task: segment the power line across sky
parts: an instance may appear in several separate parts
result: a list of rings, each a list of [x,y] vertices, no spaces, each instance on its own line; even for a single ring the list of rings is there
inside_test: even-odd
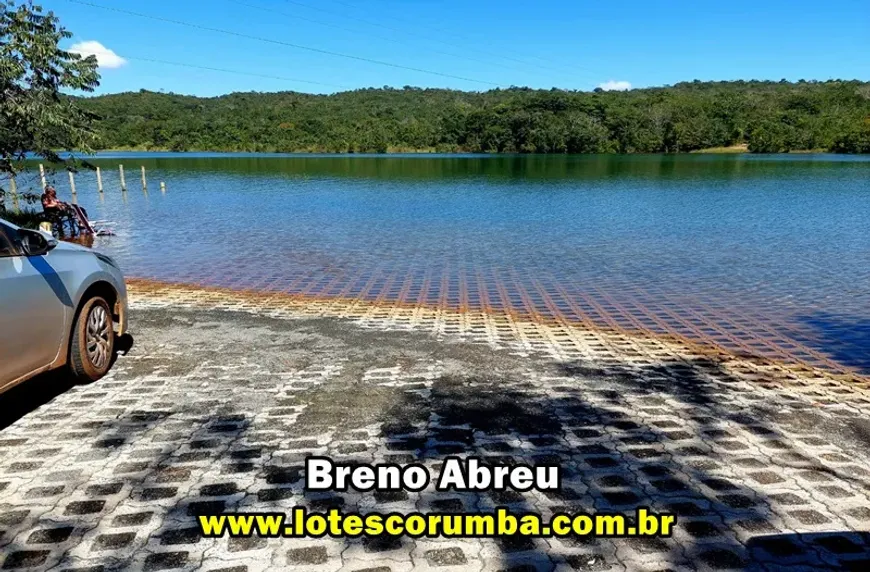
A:
[[[276,80],[280,81],[304,84],[348,90],[353,88],[348,85],[330,83],[304,79],[256,73],[248,71],[227,69],[209,66],[205,66],[182,62],[162,60],[158,59],[144,57],[125,55],[124,58],[136,61],[148,62],[163,65],[182,67],[228,74],[232,74]]]
[[[371,64],[391,67],[399,69],[464,81],[469,83],[480,84],[492,87],[500,87],[497,83],[465,77],[449,73],[399,64],[320,48],[291,42],[244,33],[226,29],[207,26],[195,23],[157,15],[138,12],[121,8],[94,3],[83,0],[66,0],[72,3],[99,9],[112,11],[134,17],[148,19],[209,32],[247,39],[292,49],[309,51],[335,57],[350,59]]]
[[[393,26],[388,26],[370,19],[362,18],[340,11],[293,0],[282,0],[287,4],[303,7],[364,24],[369,27],[379,28],[403,36],[405,40],[397,40],[393,38],[384,38],[388,41],[400,43],[407,48],[415,47],[408,43],[407,36],[431,44],[447,45],[455,50],[462,49],[463,54],[447,53],[450,56],[497,66],[515,71],[523,67],[527,72],[530,67],[538,73],[545,70],[556,71],[558,66],[573,72],[583,69],[572,66],[564,66],[542,58],[536,58],[538,62],[531,62],[527,59],[504,53],[500,54],[478,48],[467,48],[469,39],[438,28],[431,28],[426,23],[411,22],[396,15],[397,9],[381,16],[382,19],[389,19],[404,24],[404,28]],[[335,4],[354,9],[359,7],[347,3],[334,0]],[[412,30],[422,29],[426,31],[424,35]],[[446,33],[453,41],[443,39]],[[423,49],[433,50],[433,48],[424,45]],[[499,63],[497,59],[510,64]],[[438,50],[434,50],[438,53],[446,53]],[[482,59],[478,56],[484,56],[488,59]],[[266,9],[276,13],[274,9]],[[288,15],[285,11],[280,13]]]
[[[738,0],[716,5],[687,0],[663,2],[627,0],[599,3],[564,0],[372,0],[40,0],[46,9],[54,10],[74,36],[67,46],[94,45],[114,57],[103,58],[101,93],[145,89],[213,96],[234,91],[272,91],[288,89],[321,93],[378,86],[447,88],[478,91],[511,86],[591,90],[598,86],[619,89],[671,84],[680,81],[746,79],[870,79],[870,34],[866,34],[870,3],[860,0],[830,0],[823,5],[806,0]]]

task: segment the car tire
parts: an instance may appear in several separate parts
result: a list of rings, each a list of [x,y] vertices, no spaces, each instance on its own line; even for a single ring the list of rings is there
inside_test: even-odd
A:
[[[69,361],[69,366],[73,374],[79,381],[90,382],[100,379],[107,373],[112,364],[115,338],[114,325],[110,306],[106,300],[96,295],[84,304],[79,312],[72,331]]]

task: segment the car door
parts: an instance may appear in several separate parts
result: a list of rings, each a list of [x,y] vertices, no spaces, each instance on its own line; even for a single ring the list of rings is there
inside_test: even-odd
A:
[[[57,357],[64,331],[66,312],[72,312],[72,308],[66,308],[70,300],[62,301],[51,286],[59,281],[55,271],[43,256],[28,257],[23,255],[14,228],[0,221],[0,389],[13,380],[52,363]]]

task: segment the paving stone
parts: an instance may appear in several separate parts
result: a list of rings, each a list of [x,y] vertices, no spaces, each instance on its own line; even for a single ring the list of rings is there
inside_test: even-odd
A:
[[[238,486],[234,483],[224,483],[222,484],[207,485],[201,488],[200,494],[207,497],[212,496],[223,496],[232,495],[238,492]]]
[[[125,442],[125,438],[116,438],[112,439],[105,439],[96,441],[93,445],[93,447],[98,448],[116,448],[122,446]]]
[[[0,439],[0,447],[8,447],[19,446],[25,444],[28,440],[25,438],[11,438],[7,439]]]
[[[624,540],[626,544],[630,546],[634,550],[640,553],[645,554],[668,551],[669,547],[662,539],[655,537],[637,537],[633,538],[628,538]]]
[[[103,565],[95,565],[93,566],[86,566],[71,568],[64,568],[62,572],[105,572],[107,569],[107,567]]]
[[[312,498],[308,500],[308,505],[311,510],[317,512],[326,512],[332,509],[341,509],[345,506],[347,502],[345,498],[339,495],[333,494],[325,494],[327,495],[316,498]]]
[[[432,507],[435,511],[446,512],[459,512],[464,509],[464,505],[461,499],[455,498],[448,498],[446,499],[436,499],[431,502]]]
[[[171,498],[175,497],[178,493],[178,489],[173,487],[154,487],[150,488],[146,488],[134,496],[141,501],[154,501]]]
[[[268,489],[262,489],[257,493],[258,499],[262,502],[275,502],[291,498],[295,495],[293,489],[287,488],[270,488]]]
[[[684,491],[689,488],[687,484],[676,479],[662,479],[662,480],[651,481],[651,485],[661,492],[664,493],[674,493]]]
[[[620,465],[620,462],[617,460],[609,457],[605,457],[597,458],[596,457],[583,459],[585,460],[583,461],[595,469],[616,467]]]
[[[433,566],[450,566],[467,564],[467,560],[462,550],[456,547],[450,547],[450,548],[427,550],[424,555],[429,564]]]
[[[808,504],[807,500],[793,493],[780,493],[776,494],[771,494],[770,499],[781,505],[787,506]]]
[[[830,522],[830,519],[829,519],[819,512],[815,510],[794,510],[787,513],[798,520],[803,524],[810,525],[826,524]]]
[[[28,510],[14,510],[12,511],[0,511],[0,526],[13,526],[22,523],[31,512]]]
[[[126,514],[122,514],[115,516],[112,522],[113,526],[121,527],[140,526],[150,522],[154,513],[149,511],[147,512],[134,513]]]
[[[778,529],[762,518],[755,519],[737,520],[736,524],[747,531],[758,534],[766,534],[778,532]]]
[[[53,544],[65,542],[69,538],[73,531],[73,527],[68,526],[66,527],[62,527],[38,530],[31,533],[27,540],[27,544]]]
[[[114,469],[114,474],[120,475],[145,471],[149,467],[149,463],[145,462],[129,462],[125,463],[118,464]]]
[[[3,569],[17,569],[30,568],[40,566],[45,563],[51,551],[38,551],[30,550],[28,551],[17,551],[9,553],[3,562]]]
[[[162,553],[149,554],[145,559],[143,569],[147,572],[162,570],[166,570],[184,567],[188,563],[189,555],[187,552],[166,552]]]
[[[851,508],[845,510],[845,513],[850,516],[864,520],[870,520],[870,506],[863,506],[859,507]]]
[[[92,546],[92,551],[118,550],[127,546],[132,543],[136,536],[136,533],[126,533],[106,534],[98,535]]]
[[[491,492],[489,496],[492,498],[493,502],[499,505],[506,505],[510,504],[521,503],[525,501],[525,497],[521,493],[508,489],[506,490],[496,490]]]
[[[36,487],[29,489],[24,496],[29,499],[42,498],[50,497],[59,495],[64,492],[66,487],[63,485],[58,485],[54,486],[50,486]]]
[[[16,462],[12,463],[7,467],[6,472],[11,473],[19,473],[31,471],[38,469],[44,464],[40,462]]]
[[[712,568],[717,569],[741,569],[746,565],[746,560],[740,554],[735,551],[723,548],[712,548],[700,552],[698,556],[701,561]]]
[[[244,538],[229,538],[228,547],[229,552],[242,552],[261,549],[267,545],[266,539],[255,536]]]
[[[193,502],[188,505],[187,510],[188,516],[198,516],[203,515],[205,516],[221,514],[225,511],[226,505],[225,501],[202,501],[198,502]]]
[[[317,565],[326,563],[328,560],[328,554],[326,548],[321,546],[314,546],[310,547],[298,548],[288,550],[286,554],[288,565]]]
[[[269,484],[293,484],[301,480],[300,470],[296,468],[273,468],[268,469],[266,481]]]
[[[387,503],[408,500],[408,493],[402,490],[397,491],[374,491],[374,497],[378,503]]]
[[[636,505],[641,499],[641,497],[630,491],[605,491],[600,494],[611,505],[617,506],[628,505]]]
[[[761,484],[772,484],[784,482],[785,479],[778,474],[774,472],[770,471],[759,471],[761,472],[750,473],[749,476],[754,480]]]
[[[709,511],[692,502],[677,502],[666,505],[667,511],[673,513],[680,517],[685,517],[702,516],[709,513]]]
[[[212,455],[208,452],[204,451],[197,451],[195,452],[189,452],[178,455],[177,460],[180,463],[193,463],[206,460],[211,459]]]
[[[870,462],[850,436],[830,440],[828,431],[869,413],[870,383],[840,379],[818,370],[758,363],[738,355],[712,359],[672,340],[482,316],[430,310],[298,301],[285,308],[280,295],[269,298],[274,316],[242,295],[211,292],[206,303],[197,289],[184,293],[165,286],[167,293],[134,302],[136,346],[130,356],[121,356],[107,379],[63,394],[0,432],[0,544],[6,552],[0,566],[46,568],[68,553],[73,567],[199,569],[285,567],[410,570],[416,564],[424,567],[550,569],[555,565],[582,570],[758,567],[782,560],[790,566],[860,568],[870,516],[870,488],[862,487]],[[394,510],[487,510],[499,503],[547,515],[602,510],[629,511],[639,503],[678,514],[677,532],[672,539],[603,539],[574,536],[565,539],[478,541],[433,541],[434,546],[407,539],[362,539],[291,544],[257,538],[202,540],[194,516],[235,510],[280,511],[299,503],[313,510],[369,510],[381,503],[393,503]],[[476,454],[504,465],[554,463],[563,466],[561,491],[530,492],[313,494],[303,490],[304,456],[329,452],[349,461],[409,463],[423,457],[428,467],[439,468],[447,454]],[[804,538],[793,551],[787,542],[756,543],[759,537]],[[210,344],[194,343],[191,332],[201,327],[212,335]],[[148,305],[165,295],[164,309]],[[444,344],[427,332],[451,339]]]
[[[849,497],[854,495],[853,493],[841,487],[835,486],[820,486],[817,490],[821,491],[825,495],[834,498],[840,499]]]
[[[535,543],[533,539],[527,537],[515,536],[498,537],[496,541],[503,552],[508,553],[527,551],[535,549]]]
[[[383,536],[381,537],[363,537],[362,544],[363,542],[364,551],[368,553],[375,553],[386,552],[399,549],[403,546],[403,542],[401,538]]]
[[[86,489],[86,495],[91,497],[110,496],[119,493],[123,487],[123,483],[108,483],[110,484],[92,485]]]
[[[232,463],[224,466],[221,470],[221,474],[231,475],[236,474],[253,472],[257,467],[252,463]]]
[[[190,469],[178,467],[164,467],[158,471],[154,480],[158,483],[175,483],[184,482],[191,478],[191,473]]]
[[[101,512],[105,505],[105,501],[101,500],[95,500],[91,501],[75,501],[68,504],[64,514],[67,515],[87,515]]]
[[[191,527],[166,531],[161,535],[161,544],[165,545],[194,544],[200,541],[202,538],[200,530],[198,526],[194,527]]]
[[[702,521],[694,521],[690,522],[687,522],[682,525],[685,530],[692,536],[696,538],[705,538],[718,535],[720,532],[719,528],[710,522]]]
[[[729,494],[727,495],[722,495],[718,497],[721,502],[735,509],[746,509],[754,506],[758,503],[753,499],[744,495],[736,494]]]

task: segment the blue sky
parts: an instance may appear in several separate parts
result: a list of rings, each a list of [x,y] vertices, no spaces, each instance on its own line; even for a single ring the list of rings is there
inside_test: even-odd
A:
[[[291,90],[322,93],[374,86],[415,86],[481,90],[510,85],[590,90],[599,85],[645,87],[690,80],[870,78],[870,0],[731,0],[727,2],[632,0],[292,0],[81,0],[88,3],[231,31],[241,37],[144,18],[64,0],[42,0],[43,7],[54,11],[74,36],[62,45],[87,50],[99,45],[127,61],[104,53],[100,94],[144,89],[209,96],[238,91],[268,91]],[[398,68],[290,47],[287,43],[389,63]],[[247,72],[250,76],[169,65],[146,59]],[[449,77],[404,69],[409,67],[455,76]],[[267,39],[278,43],[261,42],[247,35]]]

